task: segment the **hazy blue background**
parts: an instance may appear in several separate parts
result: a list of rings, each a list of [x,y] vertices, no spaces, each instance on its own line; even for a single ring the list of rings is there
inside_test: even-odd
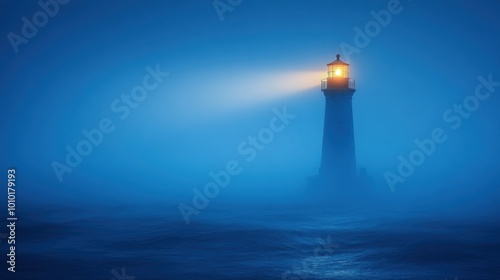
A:
[[[307,176],[316,174],[320,161],[324,106],[324,98],[319,86],[326,73],[326,64],[333,60],[342,42],[354,45],[355,27],[363,28],[373,18],[369,11],[386,9],[388,1],[267,1],[245,0],[221,21],[211,1],[70,1],[26,44],[21,44],[16,55],[7,38],[9,31],[20,35],[23,15],[30,19],[40,8],[36,1],[4,1],[0,3],[1,27],[0,58],[1,130],[0,173],[15,166],[18,176],[18,209],[47,204],[64,209],[66,204],[81,204],[89,209],[97,204],[120,205],[163,205],[166,216],[179,223],[183,222],[177,207],[179,203],[191,203],[194,187],[202,188],[210,179],[208,172],[222,170],[230,159],[241,161],[243,170],[209,207],[215,207],[224,201],[235,204],[251,201],[264,205],[285,204],[290,200],[300,201]],[[497,215],[499,198],[500,88],[455,131],[441,118],[444,112],[474,93],[480,75],[500,80],[499,1],[401,0],[402,11],[359,53],[350,56],[351,77],[355,78],[357,88],[353,103],[358,166],[366,168],[373,185],[386,199],[436,215],[447,214],[458,217],[465,212],[483,216]],[[392,194],[384,179],[384,171],[396,172],[399,154],[405,157],[415,148],[414,140],[427,138],[437,126],[447,131],[448,139]],[[59,182],[51,166],[54,160],[64,164],[67,144],[73,147],[84,138],[81,130],[97,128],[100,119],[110,117],[116,127],[71,174],[64,174],[64,182]],[[158,66],[170,75],[123,122],[110,109],[111,102],[141,83],[148,66]],[[237,151],[238,145],[267,125],[273,116],[272,109],[284,107],[297,117],[249,164]]]
[[[272,108],[285,106],[298,117],[235,179],[237,183],[251,182],[251,193],[282,195],[279,183],[301,185],[304,177],[315,173],[319,165],[322,129],[323,97],[318,87],[327,63],[333,60],[342,42],[353,44],[355,26],[363,28],[372,18],[369,11],[386,9],[388,1],[244,1],[220,20],[211,1],[73,1],[60,7],[59,13],[15,54],[6,36],[1,44],[2,140],[2,167],[18,167],[24,199],[42,200],[95,199],[129,200],[140,197],[176,202],[175,196],[190,197],[192,185],[202,185],[209,180],[208,171],[222,169],[228,160],[241,158],[236,151],[237,145],[267,125],[272,115]],[[385,187],[384,170],[396,171],[399,154],[406,156],[415,148],[413,140],[428,137],[433,128],[444,127],[450,138],[397,190],[426,193],[426,197],[448,197],[460,193],[467,198],[472,193],[494,194],[498,197],[495,181],[499,161],[498,96],[494,94],[455,132],[442,119],[442,113],[474,92],[478,75],[498,77],[499,48],[498,1],[471,2],[467,1],[401,1],[402,10],[362,52],[351,56],[351,76],[357,80],[357,92],[353,101],[358,164],[367,169],[373,180]],[[95,128],[103,117],[111,117],[117,128],[70,174],[65,174],[63,183],[59,183],[51,166],[52,161],[64,162],[66,144],[74,147],[83,137],[80,130]],[[157,66],[171,75],[122,122],[110,109],[111,102],[142,82],[146,66]],[[41,8],[33,1],[2,1],[2,34],[13,33],[20,34],[22,16],[30,17]],[[233,188],[225,193],[239,193]]]

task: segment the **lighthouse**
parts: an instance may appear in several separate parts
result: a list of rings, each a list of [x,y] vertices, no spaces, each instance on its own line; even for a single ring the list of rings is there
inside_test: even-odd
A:
[[[339,54],[336,54],[336,60],[328,64],[328,78],[321,81],[321,89],[325,97],[325,110],[323,136],[321,163],[319,174],[323,182],[337,185],[348,184],[354,182],[357,172],[356,164],[355,145],[353,122],[352,97],[355,92],[355,80],[349,77],[349,64],[341,60]]]

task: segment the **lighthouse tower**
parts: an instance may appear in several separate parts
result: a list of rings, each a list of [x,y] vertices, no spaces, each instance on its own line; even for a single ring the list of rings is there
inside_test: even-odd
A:
[[[321,81],[321,89],[324,93],[326,104],[325,111],[321,164],[319,174],[324,182],[335,184],[351,183],[355,180],[357,171],[356,166],[355,146],[353,122],[352,103],[352,98],[355,91],[355,80],[349,78],[349,64],[340,60],[340,55],[337,53],[336,60],[328,64],[328,75],[327,79]]]

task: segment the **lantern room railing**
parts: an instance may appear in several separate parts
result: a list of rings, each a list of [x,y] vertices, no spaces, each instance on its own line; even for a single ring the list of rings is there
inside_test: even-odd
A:
[[[333,89],[337,88],[340,89],[342,88],[355,89],[355,79],[348,78],[346,82],[347,83],[340,83],[344,85],[344,86],[333,85],[333,87],[331,84],[333,83],[330,83],[330,87],[328,85],[328,79],[325,79],[321,80],[321,90],[329,89]]]

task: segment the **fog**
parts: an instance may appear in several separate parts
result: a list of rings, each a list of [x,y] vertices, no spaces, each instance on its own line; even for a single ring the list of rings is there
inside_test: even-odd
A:
[[[8,279],[201,279],[205,280],[286,279],[498,279],[499,224],[500,108],[500,72],[499,1],[363,0],[341,1],[320,0],[102,1],[65,0],[11,1],[1,2],[0,89],[0,171],[4,176],[3,228],[0,232],[0,248]],[[326,99],[321,89],[330,64],[337,56],[350,65],[349,78],[356,80],[352,106],[357,177],[353,169],[349,98]],[[328,93],[344,81],[349,95],[353,82],[344,80],[346,71],[343,65],[340,79],[326,83]],[[323,132],[328,156],[323,157]]]
[[[221,23],[214,11],[199,9],[194,1],[179,4],[174,8],[152,1],[136,13],[134,4],[125,4],[114,16],[107,16],[105,10],[112,4],[98,4],[92,8],[79,2],[69,5],[28,44],[19,46],[20,54],[4,54],[2,129],[5,133],[2,143],[3,168],[16,167],[23,187],[20,193],[29,203],[94,204],[161,204],[178,213],[180,204],[192,204],[193,197],[214,179],[210,174],[230,169],[235,173],[225,187],[219,186],[208,207],[227,204],[264,203],[278,205],[316,203],[306,179],[317,174],[320,162],[325,98],[320,90],[320,80],[326,77],[326,64],[333,60],[342,43],[353,44],[354,26],[362,26],[371,19],[370,10],[385,9],[386,1],[375,1],[365,9],[356,8],[355,3],[337,7],[344,15],[329,22],[322,8],[300,1],[284,6],[256,1],[243,4]],[[357,80],[353,103],[357,166],[366,169],[368,178],[358,192],[375,193],[367,201],[380,201],[380,205],[418,209],[431,213],[469,211],[482,215],[497,213],[499,152],[498,71],[498,38],[491,35],[496,15],[476,6],[472,12],[464,5],[449,6],[444,1],[431,10],[421,1],[417,3],[402,3],[406,8],[361,51],[343,57],[351,66],[351,77]],[[86,137],[82,131],[92,134],[95,129],[101,129],[88,155],[68,165],[67,158]],[[123,98],[133,91],[152,70],[163,74],[150,80],[156,86],[131,105]],[[17,18],[28,12],[20,5],[9,4],[13,8],[4,34],[19,27]],[[56,171],[54,162],[66,165],[65,173]],[[94,22],[87,22],[80,11],[88,11]],[[477,86],[482,85],[481,98],[475,97]],[[270,130],[271,122],[280,127],[279,131]],[[252,145],[250,138],[255,137],[259,144]],[[431,23],[423,24],[420,19],[425,17]],[[102,120],[108,132],[101,131]],[[318,1],[323,7],[331,2]],[[175,11],[192,11],[179,15]]]

